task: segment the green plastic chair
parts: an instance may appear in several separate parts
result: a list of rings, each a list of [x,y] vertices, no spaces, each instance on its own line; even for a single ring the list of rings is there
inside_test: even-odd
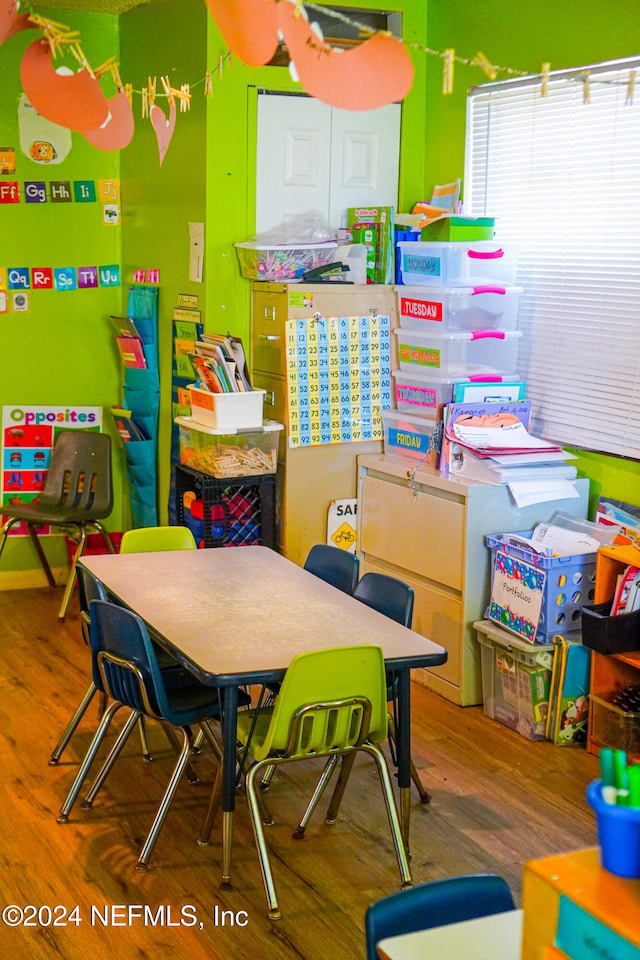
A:
[[[281,916],[263,829],[263,810],[257,778],[261,770],[266,766],[320,757],[355,756],[357,751],[368,753],[376,763],[381,782],[403,887],[411,885],[411,876],[387,764],[379,745],[387,737],[387,718],[385,664],[381,648],[373,645],[356,645],[299,654],[291,661],[274,705],[259,710],[250,710],[238,715],[238,740],[247,746],[254,762],[247,773],[246,784],[248,801],[270,916],[274,921]]]
[[[198,549],[195,539],[189,528],[182,526],[176,525],[174,526],[159,526],[133,529],[125,532],[122,538],[120,549],[120,553],[124,554],[192,549]]]

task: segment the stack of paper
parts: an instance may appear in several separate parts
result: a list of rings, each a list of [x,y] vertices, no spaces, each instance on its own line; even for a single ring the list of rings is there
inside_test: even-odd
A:
[[[488,412],[479,412],[473,404],[468,405],[474,410],[464,411],[465,404],[456,404],[448,419],[445,432],[449,447],[448,458],[449,474],[490,483],[507,484],[519,506],[554,499],[563,499],[579,496],[574,486],[569,482],[577,477],[577,469],[567,461],[576,458],[557,445],[530,434],[527,428],[529,410],[524,402],[521,414],[515,402],[508,411],[496,403]]]

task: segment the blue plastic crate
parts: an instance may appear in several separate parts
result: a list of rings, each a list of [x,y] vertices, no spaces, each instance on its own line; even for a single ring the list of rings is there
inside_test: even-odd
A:
[[[531,537],[534,531],[524,531],[516,534],[487,535],[487,545],[491,550],[491,598],[486,617],[530,642],[550,643],[555,635],[575,639],[581,630],[581,607],[593,602],[595,587],[596,553],[549,557],[545,557],[528,550],[524,547],[506,543],[510,536]],[[514,615],[513,611],[494,599],[494,586],[495,574],[497,569],[514,582],[514,590],[521,587],[524,592],[540,586],[541,578],[536,578],[536,573],[545,574],[540,613],[536,623]]]

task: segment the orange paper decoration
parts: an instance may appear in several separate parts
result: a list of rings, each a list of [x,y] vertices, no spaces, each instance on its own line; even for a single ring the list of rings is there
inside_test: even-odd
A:
[[[18,12],[16,0],[0,0],[0,45],[13,35],[23,30],[34,28],[35,25],[30,22],[27,14],[19,14]]]
[[[334,107],[355,110],[374,109],[402,99],[411,89],[414,73],[413,65],[408,53],[399,40],[387,34],[377,33],[360,45],[347,51],[336,50],[317,36],[306,19],[301,16],[295,17],[295,6],[287,1],[277,4],[280,29],[302,85],[311,96]]]
[[[282,5],[273,0],[205,0],[207,6],[232,53],[249,66],[260,66],[269,62],[275,54],[278,44],[278,6]]]
[[[27,48],[22,59],[20,71],[22,87],[33,107],[44,117],[52,122],[75,131],[96,130],[107,120],[109,111],[108,103],[101,90],[98,82],[86,68],[68,76],[59,74],[53,69],[51,51],[47,41],[38,40]]]
[[[102,150],[116,150],[125,148],[131,141],[134,133],[134,119],[131,104],[125,92],[121,90],[112,98],[108,101],[109,115],[107,121],[98,129],[90,131],[82,131],[82,135],[95,147]]]
[[[169,119],[166,118],[162,109],[155,104],[150,108],[149,115],[155,132],[159,150],[160,164],[161,166],[164,159],[173,135],[176,121],[176,106],[174,97],[170,97],[169,102]]]

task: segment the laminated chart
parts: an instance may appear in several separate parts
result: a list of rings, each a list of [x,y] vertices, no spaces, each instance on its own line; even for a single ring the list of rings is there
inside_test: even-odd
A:
[[[296,447],[382,439],[381,409],[388,409],[391,405],[390,362],[390,316],[372,314],[367,316],[324,317],[290,320],[286,322],[286,351],[289,430],[289,447]]]

